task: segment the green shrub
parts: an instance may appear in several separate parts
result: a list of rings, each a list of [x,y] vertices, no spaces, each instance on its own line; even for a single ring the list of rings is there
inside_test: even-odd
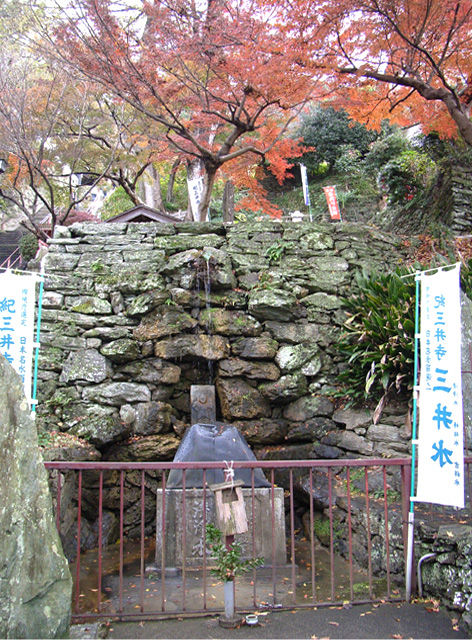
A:
[[[211,523],[206,526],[206,542],[210,549],[216,563],[216,568],[211,570],[212,574],[224,582],[231,581],[237,576],[264,565],[264,558],[258,558],[242,559],[242,545],[238,542],[233,542],[228,549],[223,539],[223,533]]]
[[[418,199],[432,184],[436,174],[436,165],[427,154],[412,149],[408,149],[388,162],[380,171],[380,180],[382,187],[386,192],[389,198],[390,204],[395,204],[404,205]]]
[[[461,288],[467,296],[468,298],[472,300],[472,259],[469,259],[466,263],[462,263],[461,268]]]
[[[24,261],[28,262],[34,258],[38,250],[39,245],[38,242],[38,238],[33,233],[29,233],[24,235],[20,238],[19,245],[20,252],[22,257]]]
[[[367,398],[380,394],[385,395],[394,390],[399,393],[404,393],[412,389],[414,368],[415,290],[415,277],[401,279],[408,272],[398,269],[394,274],[357,273],[355,278],[357,292],[342,301],[348,317],[344,325],[344,332],[337,346],[338,350],[345,356],[349,366],[339,374],[339,380],[344,385],[343,394],[349,396],[353,402],[358,403]]]

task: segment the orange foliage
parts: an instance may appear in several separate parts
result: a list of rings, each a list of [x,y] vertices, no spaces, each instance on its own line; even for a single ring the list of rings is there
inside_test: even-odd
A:
[[[306,0],[274,0],[278,4],[282,2],[281,17],[287,21],[291,12],[292,20],[289,29],[293,35],[296,31],[305,44],[304,52],[307,65],[325,70],[326,91],[332,101],[346,108],[352,117],[365,122],[377,129],[382,119],[387,118],[402,125],[420,123],[424,126],[426,132],[434,130],[447,137],[459,133],[468,144],[472,146],[472,128],[469,111],[472,92],[472,4],[470,0],[343,0],[310,2]]]
[[[314,91],[313,71],[302,62],[299,40],[290,37],[274,18],[273,12],[258,8],[256,2],[214,0],[197,6],[190,0],[149,1],[134,16],[131,8],[126,14],[126,23],[115,10],[112,0],[78,0],[78,20],[65,19],[55,33],[55,46],[59,47],[62,57],[137,109],[145,116],[162,126],[161,135],[172,150],[188,162],[199,157],[210,179],[225,164],[230,162],[236,173],[240,165],[235,159],[249,153],[253,164],[265,157],[279,180],[289,168],[284,158],[297,156],[297,143],[279,140],[285,133],[284,127],[310,98]],[[203,201],[201,208],[206,211],[208,203]]]

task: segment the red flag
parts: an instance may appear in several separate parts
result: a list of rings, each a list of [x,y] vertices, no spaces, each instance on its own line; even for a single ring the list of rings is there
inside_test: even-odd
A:
[[[341,217],[338,203],[336,193],[335,186],[327,186],[323,187],[329,208],[330,214],[332,220],[341,220]]]

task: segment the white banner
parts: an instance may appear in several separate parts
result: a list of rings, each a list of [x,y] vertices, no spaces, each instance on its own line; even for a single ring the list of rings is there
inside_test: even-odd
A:
[[[202,175],[200,177],[192,179],[187,179],[189,199],[190,198],[191,209],[195,220],[198,220],[198,210],[200,203],[202,199],[202,195],[204,186],[204,179]]]
[[[302,183],[304,199],[304,203],[306,206],[310,206],[310,196],[308,187],[307,170],[305,165],[300,163],[300,167]]]
[[[18,275],[8,272],[0,273],[0,352],[20,375],[23,381],[27,400],[31,405],[31,392],[34,337],[35,287],[37,279],[36,274],[24,275]]]
[[[427,502],[464,508],[464,458],[461,365],[460,264],[449,270],[441,270],[432,275],[421,273],[421,376],[420,380],[417,501]]]

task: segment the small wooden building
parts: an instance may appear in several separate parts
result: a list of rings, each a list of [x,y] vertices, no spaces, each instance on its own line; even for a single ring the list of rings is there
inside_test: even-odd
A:
[[[145,205],[140,204],[111,218],[108,219],[104,222],[109,223],[140,222],[147,223],[151,222],[176,223],[183,221],[179,214],[173,215],[166,213],[160,212]]]

